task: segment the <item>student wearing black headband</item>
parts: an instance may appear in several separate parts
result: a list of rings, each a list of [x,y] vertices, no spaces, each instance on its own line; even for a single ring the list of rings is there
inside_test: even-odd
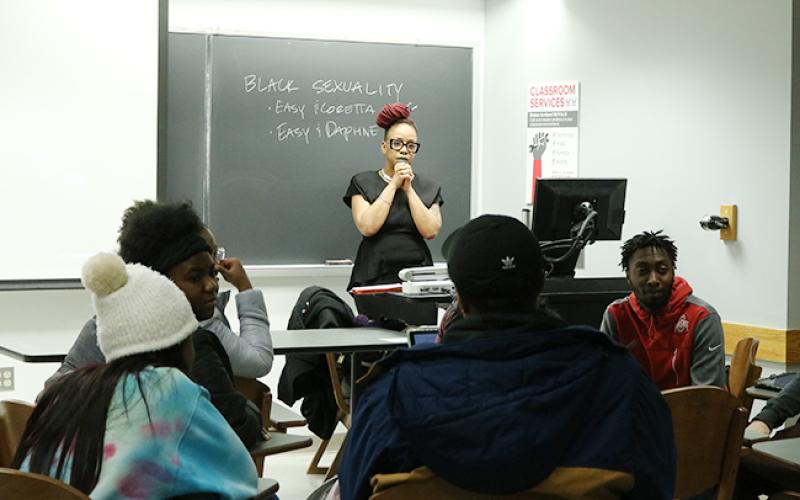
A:
[[[147,200],[136,203],[125,212],[119,233],[120,257],[127,263],[142,264],[171,279],[186,296],[198,321],[203,322],[214,317],[218,289],[217,264],[208,242],[203,237],[204,226],[189,203],[159,203]],[[210,391],[212,401],[247,447],[261,439],[262,420],[259,410],[233,388],[233,372],[229,357],[217,335],[201,327],[192,335],[196,356],[189,376]],[[58,371],[44,385],[49,386],[62,375],[80,367],[104,363],[105,359],[97,344],[97,325],[93,317],[84,327]]]

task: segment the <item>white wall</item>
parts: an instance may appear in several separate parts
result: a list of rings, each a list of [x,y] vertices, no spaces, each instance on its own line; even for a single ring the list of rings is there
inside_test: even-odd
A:
[[[202,31],[341,40],[454,45],[480,44],[483,39],[484,2],[480,0],[411,0],[401,4],[385,0],[300,0],[170,0],[170,31]]]
[[[584,177],[628,177],[624,239],[646,229],[663,229],[678,243],[678,272],[686,276],[699,295],[712,303],[726,321],[786,329],[789,215],[789,173],[791,86],[791,1],[762,2],[753,0],[663,0],[643,2],[636,0],[488,0],[487,5],[484,94],[483,209],[518,216],[523,196],[525,153],[525,90],[529,81],[571,79],[581,81],[579,173]],[[739,240],[722,243],[716,233],[703,233],[697,223],[703,215],[717,213],[720,204],[739,205]],[[598,242],[587,250],[585,276],[619,276],[619,242]]]
[[[82,262],[95,251],[114,248],[120,213],[135,199],[150,197],[156,194],[159,1],[87,0],[64,2],[57,0],[33,0],[21,2],[3,1],[0,5],[0,60],[4,66],[0,85],[0,187],[0,226],[5,237],[0,249],[0,280],[63,278],[78,278]]]

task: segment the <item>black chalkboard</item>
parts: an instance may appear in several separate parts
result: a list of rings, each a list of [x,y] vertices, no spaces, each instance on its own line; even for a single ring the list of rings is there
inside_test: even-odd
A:
[[[379,148],[384,132],[374,124],[374,115],[384,104],[397,101],[411,105],[422,145],[414,166],[443,185],[443,227],[439,237],[429,243],[435,260],[441,260],[440,246],[446,235],[469,219],[471,166],[472,50],[467,48],[170,33],[168,108],[167,172],[160,174],[160,196],[165,199],[192,199],[220,242],[247,264],[319,264],[328,259],[354,258],[360,237],[342,197],[352,176],[363,170],[377,170],[384,164]]]

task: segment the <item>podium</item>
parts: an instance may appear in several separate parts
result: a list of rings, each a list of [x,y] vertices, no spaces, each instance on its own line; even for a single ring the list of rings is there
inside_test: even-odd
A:
[[[627,296],[631,290],[625,278],[586,278],[552,277],[545,280],[541,297],[546,305],[556,311],[568,324],[581,324],[599,328],[601,323],[603,314],[607,306],[615,300]]]

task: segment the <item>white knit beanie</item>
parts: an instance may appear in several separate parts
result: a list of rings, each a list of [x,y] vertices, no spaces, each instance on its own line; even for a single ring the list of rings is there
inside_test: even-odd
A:
[[[89,259],[84,265],[82,271],[82,281],[85,287],[93,293],[93,302],[97,315],[97,342],[107,362],[129,355],[161,350],[179,343],[192,334],[199,326],[185,294],[168,278],[140,264],[125,264],[118,255],[110,253],[100,253]]]

